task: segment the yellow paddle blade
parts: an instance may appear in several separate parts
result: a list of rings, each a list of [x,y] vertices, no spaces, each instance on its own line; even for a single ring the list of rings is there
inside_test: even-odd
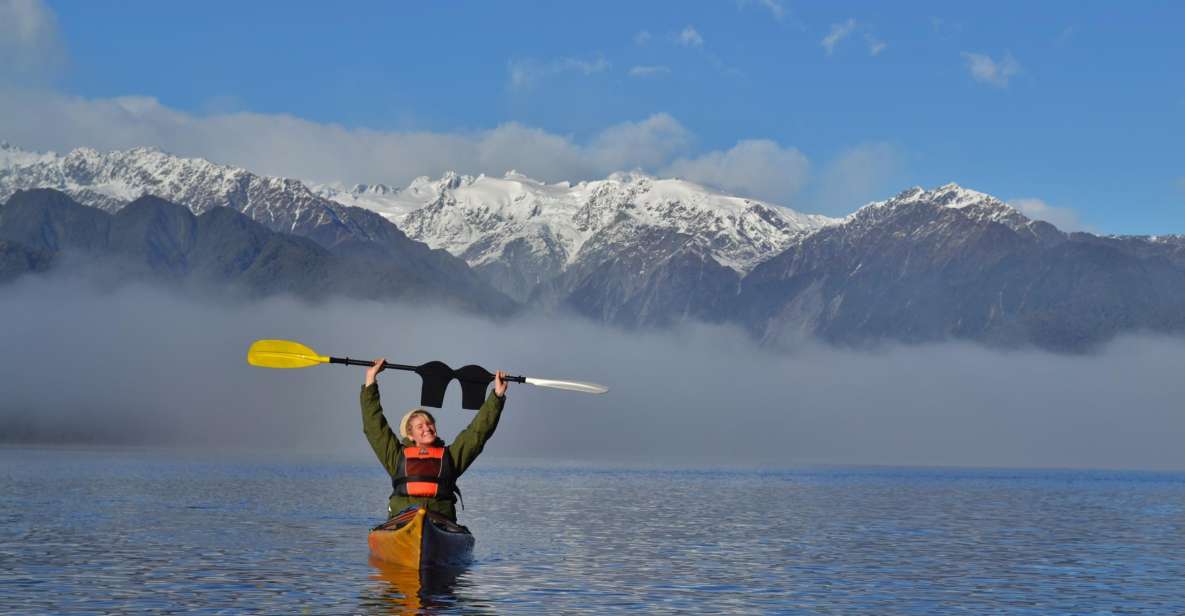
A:
[[[253,343],[249,349],[247,356],[248,363],[255,366],[274,368],[303,368],[329,362],[329,357],[319,355],[312,349],[298,342],[283,340],[258,340]]]

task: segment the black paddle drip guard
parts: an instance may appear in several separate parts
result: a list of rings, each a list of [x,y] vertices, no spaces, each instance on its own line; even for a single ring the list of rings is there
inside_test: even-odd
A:
[[[453,378],[453,370],[446,364],[440,361],[431,361],[416,367],[415,372],[422,378],[421,399],[421,405],[437,408],[442,407],[444,394],[449,383]]]
[[[453,378],[460,382],[462,390],[462,408],[470,410],[478,410],[484,402],[489,384],[494,380],[494,374],[477,365],[468,365],[456,370],[439,361],[431,361],[416,367],[414,371],[422,378],[421,405],[437,408],[441,408],[446,390]]]
[[[421,405],[441,409],[446,390],[450,382],[455,379],[461,383],[462,391],[462,408],[469,410],[479,410],[484,401],[489,384],[494,380],[494,374],[480,366],[474,365],[467,365],[455,370],[443,362],[434,360],[417,366],[398,364],[387,362],[385,368],[415,372],[422,378]],[[330,363],[358,366],[371,366],[373,362],[340,357],[328,357]],[[527,382],[524,376],[506,376],[504,381],[520,383]]]
[[[489,384],[494,381],[495,375],[478,365],[467,365],[454,371],[454,378],[460,382],[462,389],[462,408],[474,410],[479,409],[484,402]]]

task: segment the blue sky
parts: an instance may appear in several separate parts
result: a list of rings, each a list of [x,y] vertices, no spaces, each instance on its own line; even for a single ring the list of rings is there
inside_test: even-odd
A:
[[[511,167],[548,181],[598,178],[619,167],[678,175],[807,211],[840,214],[913,185],[934,186],[953,181],[1003,198],[1063,226],[1110,233],[1185,233],[1185,4],[1076,2],[1012,3],[833,3],[774,1],[540,3],[361,3],[342,7],[309,3],[97,3],[0,0],[10,25],[0,25],[0,51],[17,60],[0,77],[0,138],[33,149],[146,145],[266,172],[322,180],[405,182],[418,174],[437,175],[447,169],[500,174]]]

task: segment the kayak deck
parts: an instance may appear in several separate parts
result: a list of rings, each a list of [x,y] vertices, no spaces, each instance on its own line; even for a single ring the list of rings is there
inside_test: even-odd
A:
[[[440,515],[421,507],[403,511],[383,524],[372,529],[368,535],[368,543],[372,556],[384,562],[416,569],[463,566],[470,561],[475,540],[472,534],[465,528]]]

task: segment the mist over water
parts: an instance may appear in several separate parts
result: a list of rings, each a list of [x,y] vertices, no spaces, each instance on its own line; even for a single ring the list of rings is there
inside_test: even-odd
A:
[[[814,344],[779,350],[761,348],[736,329],[696,325],[665,332],[628,332],[578,320],[533,315],[499,322],[429,307],[337,300],[314,304],[283,298],[251,302],[211,299],[136,285],[103,292],[76,281],[39,277],[0,287],[0,442],[79,442],[314,452],[364,458],[371,455],[361,431],[357,397],[364,370],[333,365],[296,370],[261,370],[245,363],[246,348],[257,338],[301,340],[321,353],[412,364],[438,359],[456,368],[471,363],[528,376],[593,381],[612,387],[603,397],[512,384],[505,415],[482,460],[544,457],[584,463],[666,466],[784,467],[814,464],[945,465],[1029,467],[1185,468],[1185,415],[1182,411],[1185,339],[1127,336],[1088,356],[1065,356],[1030,350],[1008,352],[955,343],[853,352]],[[392,417],[418,404],[420,379],[412,373],[388,371],[379,378],[385,408]],[[474,413],[460,409],[460,389],[454,382],[438,415],[442,435],[450,440]]]

